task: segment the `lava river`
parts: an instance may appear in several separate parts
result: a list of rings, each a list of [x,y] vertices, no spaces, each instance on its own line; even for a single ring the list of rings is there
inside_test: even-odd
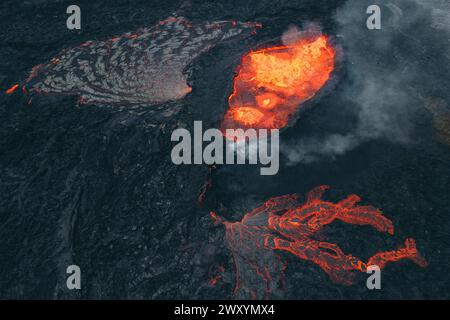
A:
[[[210,213],[215,222],[223,224],[226,230],[226,241],[233,255],[236,268],[236,282],[235,293],[238,298],[249,298],[258,299],[269,298],[274,294],[280,296],[283,286],[282,281],[286,264],[278,253],[283,251],[291,254],[302,260],[312,262],[321,268],[334,282],[345,285],[352,285],[355,281],[356,272],[366,272],[369,266],[376,266],[381,269],[389,263],[405,259],[409,259],[421,267],[427,267],[427,262],[418,251],[414,238],[406,238],[404,246],[394,250],[377,252],[365,262],[350,254],[344,253],[337,244],[318,240],[314,237],[323,227],[337,220],[350,224],[371,226],[380,232],[385,232],[393,236],[394,232],[393,223],[378,209],[369,205],[356,205],[362,199],[354,194],[336,203],[323,200],[323,194],[330,187],[326,186],[319,186],[310,191],[306,196],[304,202],[299,201],[299,195],[287,195],[271,198],[258,207],[245,214],[241,221],[231,222],[225,220],[214,212]]]

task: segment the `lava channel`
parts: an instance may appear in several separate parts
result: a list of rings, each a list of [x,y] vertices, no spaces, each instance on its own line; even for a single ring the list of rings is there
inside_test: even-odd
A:
[[[262,129],[280,129],[287,125],[290,117],[298,111],[302,103],[312,98],[328,81],[335,66],[335,50],[331,44],[328,37],[324,35],[320,35],[298,40],[295,44],[271,47],[251,52],[243,57],[234,80],[232,94],[228,97],[229,108],[226,113],[222,125],[222,133],[227,129],[247,128]]]
[[[421,267],[425,267],[427,263],[418,251],[414,239],[410,238],[406,239],[404,247],[395,250],[375,253],[366,263],[351,255],[344,253],[336,244],[316,240],[313,236],[318,231],[335,220],[339,220],[349,224],[373,226],[378,232],[386,232],[393,235],[394,231],[392,221],[385,217],[379,209],[371,206],[360,206],[356,204],[361,200],[357,195],[351,195],[337,203],[322,200],[323,193],[327,190],[329,186],[319,186],[308,193],[303,204],[299,203],[297,195],[288,195],[271,198],[255,209],[245,214],[242,220],[237,222],[227,222],[212,211],[211,215],[215,222],[220,222],[225,226],[227,243],[233,255],[236,268],[236,287],[235,292],[239,298],[268,298],[274,293],[280,294],[284,270],[286,266],[278,252],[288,252],[300,259],[310,261],[324,270],[333,281],[340,284],[350,285],[355,281],[356,272],[366,272],[369,266],[375,265],[382,269],[386,264],[408,258]]]

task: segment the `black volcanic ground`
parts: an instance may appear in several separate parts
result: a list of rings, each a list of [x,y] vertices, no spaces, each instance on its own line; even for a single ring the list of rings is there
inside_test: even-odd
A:
[[[196,298],[223,299],[232,298],[234,283],[234,263],[225,242],[223,228],[214,226],[208,212],[213,209],[228,219],[240,220],[244,213],[272,196],[298,192],[303,194],[318,185],[329,184],[332,188],[327,197],[335,202],[352,193],[361,196],[364,202],[381,209],[394,223],[396,235],[390,238],[367,227],[350,226],[336,222],[322,236],[328,241],[339,244],[343,250],[365,259],[377,251],[395,248],[407,237],[413,237],[430,265],[424,270],[407,261],[390,265],[383,272],[382,291],[367,291],[364,274],[351,288],[335,285],[318,266],[282,253],[288,262],[284,298],[390,298],[449,298],[450,224],[450,147],[435,140],[430,113],[423,106],[423,98],[439,98],[449,102],[448,31],[431,28],[432,10],[420,10],[419,1],[398,0],[391,2],[403,9],[403,16],[396,22],[392,9],[382,6],[387,21],[380,34],[365,30],[365,12],[347,20],[343,17],[336,19],[336,14],[348,1],[327,0],[281,1],[254,0],[248,1],[193,1],[179,11],[189,19],[259,21],[265,26],[254,38],[236,43],[226,43],[201,56],[190,69],[189,81],[194,90],[182,101],[130,110],[107,106],[77,105],[76,97],[36,96],[28,107],[26,97],[19,92],[9,96],[0,93],[0,298]],[[342,56],[331,82],[318,97],[309,102],[309,109],[280,134],[290,149],[306,137],[317,137],[317,148],[332,133],[356,132],[361,142],[340,154],[322,155],[314,162],[290,161],[283,152],[279,175],[262,178],[253,166],[221,166],[211,174],[213,185],[203,209],[196,204],[199,190],[208,177],[208,167],[200,165],[174,166],[170,158],[170,134],[179,126],[191,127],[194,120],[203,120],[205,125],[217,127],[226,107],[226,99],[230,93],[234,71],[242,54],[265,43],[275,43],[290,25],[302,25],[307,21],[314,21],[342,47]],[[76,1],[82,9],[82,31],[67,31],[65,10],[71,1],[5,1],[0,2],[0,87],[2,91],[25,78],[34,65],[47,61],[61,50],[88,40],[104,39],[153,24],[179,10],[183,1]],[[359,120],[363,94],[371,80],[387,86],[366,95],[378,112]],[[82,271],[82,290],[75,292],[66,289],[66,266],[78,264]],[[398,131],[383,128],[383,122],[389,127],[408,125],[408,141],[397,141]],[[215,286],[209,285],[209,280],[222,265],[226,269]],[[169,116],[162,116],[158,110],[182,110]],[[368,7],[363,0],[360,8]]]

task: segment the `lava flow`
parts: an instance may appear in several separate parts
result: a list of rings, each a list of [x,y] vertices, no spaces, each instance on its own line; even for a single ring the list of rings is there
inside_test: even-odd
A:
[[[233,84],[233,91],[228,100],[229,106],[224,118],[222,129],[251,128],[279,129],[286,126],[290,117],[296,113],[302,103],[312,98],[324,85],[329,79],[334,67],[335,51],[325,35],[301,39],[290,45],[285,45],[267,48],[249,53],[243,57]]]
[[[13,93],[19,88],[19,84],[16,84],[14,85],[5,91],[5,93],[9,95]]]
[[[226,228],[226,235],[227,243],[233,255],[236,266],[236,291],[240,298],[268,298],[280,285],[273,282],[280,282],[285,266],[274,251],[286,251],[301,259],[311,261],[323,269],[334,282],[346,285],[353,284],[355,275],[354,271],[365,272],[369,266],[376,265],[381,269],[388,263],[408,258],[423,268],[428,264],[417,250],[414,239],[410,238],[405,240],[405,246],[396,250],[377,253],[364,262],[357,258],[344,253],[336,244],[316,240],[311,237],[324,226],[338,219],[348,224],[363,225],[369,225],[381,232],[386,232],[392,235],[394,231],[392,222],[382,214],[380,210],[371,206],[357,206],[360,199],[357,195],[351,195],[336,204],[322,199],[323,194],[329,186],[319,186],[308,193],[305,203],[300,204],[297,195],[289,195],[271,198],[263,204],[245,215],[240,222],[229,222],[225,221],[215,213],[211,211],[211,215],[216,222],[221,222]]]
[[[74,47],[63,50],[48,62],[34,66],[24,84],[27,92],[31,94],[62,94],[79,96],[79,102],[83,104],[99,104],[129,106],[141,105],[148,106],[182,99],[192,90],[187,81],[188,68],[198,56],[225,41],[234,41],[248,37],[254,34],[261,24],[254,22],[224,21],[206,22],[192,22],[182,16],[172,16],[150,27],[145,27],[133,32],[129,32],[113,38],[102,41],[88,41]]]

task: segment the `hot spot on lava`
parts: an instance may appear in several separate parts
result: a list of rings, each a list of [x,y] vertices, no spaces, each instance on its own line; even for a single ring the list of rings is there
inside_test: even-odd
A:
[[[292,44],[272,47],[250,52],[243,57],[233,84],[233,93],[228,97],[229,108],[226,113],[222,125],[223,133],[227,129],[247,128],[264,129],[279,129],[286,126],[290,117],[297,112],[302,103],[312,98],[328,81],[335,66],[335,51],[330,42],[328,36],[320,35],[301,39]]]

